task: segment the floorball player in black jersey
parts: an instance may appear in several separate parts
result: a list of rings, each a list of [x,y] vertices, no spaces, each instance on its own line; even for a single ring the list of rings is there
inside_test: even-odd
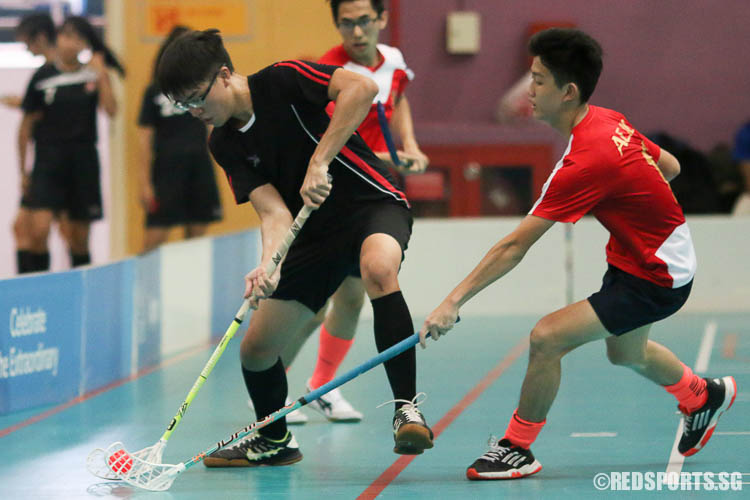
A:
[[[102,217],[99,157],[96,146],[97,136],[97,108],[101,107],[110,117],[114,115],[117,107],[107,68],[113,68],[124,74],[123,68],[87,20],[81,17],[72,16],[65,19],[58,32],[54,64],[45,64],[34,73],[22,104],[25,118],[32,117],[35,157],[28,194],[28,207],[31,211],[31,237],[33,248],[43,252],[46,258],[36,259],[38,272],[49,267],[47,243],[51,222],[55,212],[66,211],[70,220],[69,242],[73,267],[90,263],[89,244],[90,223]],[[86,48],[93,54],[88,64],[82,64],[77,57]]]
[[[258,417],[263,417],[282,407],[287,395],[286,374],[279,356],[291,332],[295,332],[321,308],[347,275],[358,270],[373,306],[376,345],[380,352],[414,333],[412,319],[396,278],[411,233],[412,219],[408,203],[381,162],[354,131],[368,112],[378,88],[372,80],[341,68],[302,61],[281,61],[247,77],[236,73],[217,30],[191,31],[174,40],[164,51],[157,70],[159,86],[176,104],[214,127],[210,140],[210,150],[227,175],[238,204],[250,201],[261,218],[262,256],[260,265],[245,277],[247,297],[256,289],[264,300],[254,301],[255,311],[241,345],[242,373]],[[393,422],[396,454],[418,454],[432,446],[433,435],[417,406],[415,351],[411,349],[384,364],[396,407]],[[233,447],[215,452],[203,461],[208,467],[286,465],[303,458],[283,419],[260,430]],[[268,277],[263,269],[303,204],[317,209],[300,232],[278,272]],[[331,119],[324,110],[329,101],[337,103]]]
[[[146,211],[146,227],[143,250],[148,251],[164,243],[167,239],[171,228],[177,225],[185,225],[185,238],[204,236],[210,222],[220,220],[222,215],[220,199],[213,167],[208,149],[206,124],[188,114],[185,110],[177,108],[160,90],[155,80],[155,67],[152,81],[145,89],[138,121],[140,199]],[[180,35],[191,30],[184,26],[176,26],[165,39],[156,57],[157,61],[168,44]]]

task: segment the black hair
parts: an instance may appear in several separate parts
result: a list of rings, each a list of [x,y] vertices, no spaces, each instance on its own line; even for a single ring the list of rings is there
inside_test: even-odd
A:
[[[595,88],[603,67],[601,47],[597,41],[582,31],[568,28],[551,28],[534,34],[529,42],[529,51],[531,55],[540,57],[541,63],[551,71],[558,89],[568,83],[575,83],[579,89],[581,103],[587,102]]]
[[[79,16],[70,16],[64,21],[59,30],[61,32],[67,28],[70,28],[87,41],[93,53],[100,52],[104,55],[105,64],[119,72],[121,76],[125,76],[125,70],[119,61],[109,48],[104,43],[95,29],[87,19]]]
[[[347,2],[353,1],[355,0],[328,0],[330,3],[334,22],[338,23],[338,12],[340,4]],[[385,9],[385,0],[369,0],[378,17],[380,17]]]
[[[16,37],[26,37],[30,40],[41,34],[45,35],[47,39],[50,43],[54,43],[56,39],[56,30],[52,19],[49,14],[42,13],[28,15],[23,17],[15,30]]]
[[[182,25],[175,25],[162,43],[159,49],[155,58],[154,63],[152,79],[155,83],[158,65],[161,58],[167,46],[171,43],[177,38],[187,32],[192,31],[189,27]]]
[[[161,55],[157,64],[156,78],[158,86],[167,97],[174,99],[194,90],[203,82],[209,79],[223,66],[227,66],[230,71],[235,71],[230,57],[224,46],[219,30],[213,29],[200,31],[188,31],[176,37],[172,42],[167,45]]]

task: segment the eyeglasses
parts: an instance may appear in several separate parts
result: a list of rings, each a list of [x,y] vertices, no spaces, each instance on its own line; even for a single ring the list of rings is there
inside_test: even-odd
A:
[[[186,101],[174,101],[175,107],[183,111],[188,111],[191,109],[201,108],[205,105],[205,101],[212,87],[221,71],[221,69],[216,72],[211,81],[211,83],[205,91],[200,95],[196,97]]]
[[[344,32],[353,32],[356,27],[360,27],[364,32],[372,27],[373,23],[379,19],[379,16],[374,18],[368,17],[362,17],[358,19],[353,21],[348,19],[344,19],[337,23],[337,27]]]

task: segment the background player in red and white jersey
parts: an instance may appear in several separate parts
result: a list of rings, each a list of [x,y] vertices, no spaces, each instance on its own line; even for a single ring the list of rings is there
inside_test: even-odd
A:
[[[407,66],[399,49],[378,42],[380,31],[386,27],[389,15],[382,0],[330,0],[334,21],[342,37],[342,44],[332,48],[319,59],[319,63],[340,66],[374,80],[379,89],[369,112],[357,130],[366,143],[380,159],[403,174],[423,172],[429,163],[427,156],[420,150],[415,136],[410,107],[404,91],[414,74]],[[288,367],[312,332],[320,326],[318,357],[314,371],[306,385],[308,390],[313,390],[332,380],[352,344],[365,294],[361,278],[350,275],[332,297],[332,305],[327,315],[325,307],[300,331],[295,341],[289,343],[282,355],[283,364]],[[352,422],[361,420],[362,416],[342,395],[338,388],[307,405],[333,422]],[[378,121],[377,102],[383,103],[386,115],[393,129],[401,139],[402,147],[398,154],[404,167],[393,165]],[[309,419],[300,410],[286,416],[289,424],[303,424]],[[335,103],[331,102],[327,109],[328,115],[332,114]]]
[[[667,348],[648,339],[651,324],[676,312],[687,301],[697,264],[688,226],[668,183],[681,169],[675,157],[640,134],[621,113],[587,104],[602,70],[601,48],[595,40],[578,30],[550,29],[533,36],[528,46],[533,59],[529,94],[534,116],[550,125],[570,140],[567,149],[544,186],[540,197],[516,230],[496,244],[475,268],[427,318],[420,332],[423,348],[427,331],[436,340],[453,327],[461,305],[514,267],[537,240],[556,222],[576,222],[585,214],[592,213],[612,235],[606,248],[608,267],[601,289],[586,299],[544,316],[531,331],[529,362],[518,405],[501,440],[492,439],[489,450],[467,468],[468,479],[504,479],[524,477],[542,470],[529,448],[543,426],[560,384],[562,356],[583,344],[605,338],[608,358],[614,364],[628,367],[673,393],[684,416],[684,432],[677,448],[686,457],[698,452],[710,437],[720,415],[731,406],[737,391],[734,378],[700,379]]]

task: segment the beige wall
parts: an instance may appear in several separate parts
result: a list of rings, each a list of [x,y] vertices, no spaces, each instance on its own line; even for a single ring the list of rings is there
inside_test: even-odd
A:
[[[147,6],[177,4],[180,0],[108,0],[107,5],[108,41],[123,61],[129,74],[119,87],[120,97],[120,116],[113,126],[112,165],[118,172],[112,176],[113,205],[112,258],[118,258],[136,253],[142,248],[144,212],[138,202],[136,122],[143,90],[151,75],[154,56],[160,41],[145,35]],[[246,0],[245,5],[249,13],[250,36],[225,43],[238,73],[250,74],[277,60],[297,58],[315,59],[341,40],[332,23],[329,5],[323,0]],[[250,205],[236,206],[222,171],[217,166],[216,173],[220,187],[225,216],[223,221],[211,226],[210,233],[215,234],[238,230],[257,225],[258,219]],[[190,0],[190,5],[214,9],[219,2],[207,0]],[[223,26],[196,25],[194,21],[191,27],[196,29],[219,28]]]

